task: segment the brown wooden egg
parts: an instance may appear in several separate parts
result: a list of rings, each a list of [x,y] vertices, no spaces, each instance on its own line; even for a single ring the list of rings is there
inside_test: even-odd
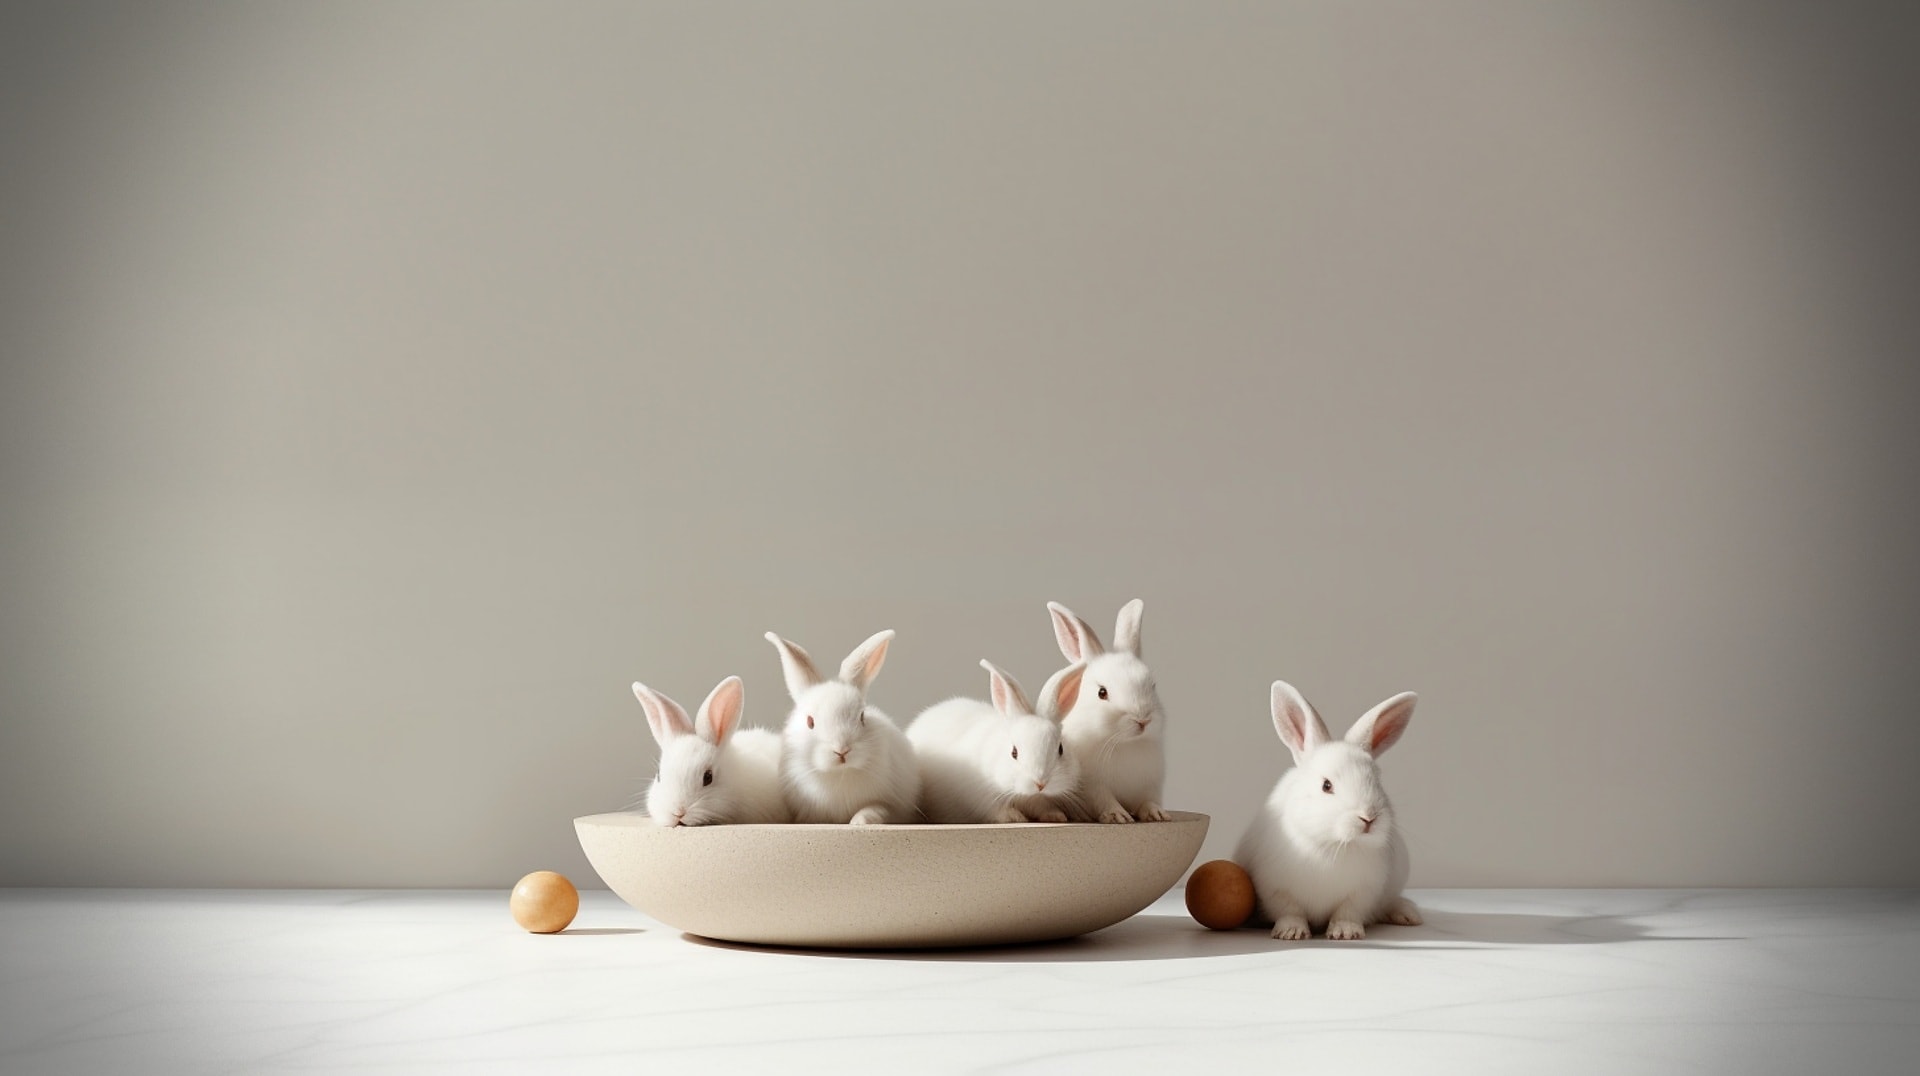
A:
[[[1185,902],[1190,914],[1200,924],[1214,930],[1233,930],[1246,923],[1255,908],[1255,891],[1249,875],[1239,864],[1229,860],[1215,860],[1201,865],[1192,872],[1185,887]]]
[[[525,876],[515,885],[510,898],[510,911],[516,923],[531,933],[554,933],[565,929],[573,920],[578,911],[579,897],[576,888],[566,877],[551,871],[536,871]]]

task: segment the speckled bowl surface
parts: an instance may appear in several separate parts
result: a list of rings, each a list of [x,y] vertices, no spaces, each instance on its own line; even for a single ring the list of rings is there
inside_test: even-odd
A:
[[[1115,825],[1077,824],[845,826],[841,825],[746,825],[663,828],[638,813],[599,814],[576,819],[576,832],[592,866],[615,893],[647,915],[692,935],[751,944],[832,948],[924,948],[1007,944],[1067,938],[1112,925],[1140,911],[1175,884],[1198,853],[1210,822],[1205,814],[1174,812],[1171,821]]]

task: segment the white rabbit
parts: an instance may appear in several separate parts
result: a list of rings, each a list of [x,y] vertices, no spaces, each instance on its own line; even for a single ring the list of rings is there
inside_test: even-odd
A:
[[[1332,739],[1318,713],[1294,687],[1277,680],[1270,691],[1275,728],[1293,756],[1294,766],[1282,776],[1241,840],[1234,858],[1250,873],[1262,913],[1273,921],[1273,937],[1292,940],[1308,938],[1314,928],[1323,928],[1329,939],[1363,939],[1366,925],[1383,920],[1402,926],[1422,923],[1418,907],[1401,894],[1409,871],[1409,855],[1381,781],[1376,757],[1398,741],[1410,721],[1417,697],[1411,692],[1396,695],[1368,711],[1341,740]]]
[[[1068,807],[1078,789],[1077,759],[1066,752],[1058,722],[1079,692],[1086,666],[1077,663],[1054,674],[1043,686],[1037,707],[1029,702],[1017,681],[984,659],[980,661],[989,674],[992,704],[969,698],[949,699],[922,712],[906,730],[921,768],[921,811],[932,823],[971,823],[1068,822]]]
[[[796,822],[870,824],[918,821],[919,775],[911,745],[904,733],[881,711],[866,704],[865,691],[883,665],[893,631],[881,631],[863,642],[844,660],[838,679],[824,680],[803,648],[769,631],[766,636],[780,654],[787,686],[795,704],[784,729],[780,768],[783,788]]]
[[[690,721],[684,709],[672,699],[636,681],[631,688],[647,714],[648,724],[661,748],[660,768],[647,793],[647,814],[658,825],[667,827],[735,823],[782,823],[792,821],[779,781],[780,739],[769,730],[736,729],[744,704],[743,683],[732,675],[721,681],[701,705],[696,719]]]
[[[1164,821],[1171,817],[1161,806],[1165,770],[1164,737],[1165,720],[1153,675],[1141,657],[1140,633],[1143,602],[1135,598],[1120,609],[1114,634],[1115,650],[1108,651],[1088,624],[1060,603],[1048,603],[1059,648],[1069,661],[1087,665],[1082,689],[1062,725],[1068,753],[1078,757],[1082,770],[1082,793],[1089,817],[1100,822]]]

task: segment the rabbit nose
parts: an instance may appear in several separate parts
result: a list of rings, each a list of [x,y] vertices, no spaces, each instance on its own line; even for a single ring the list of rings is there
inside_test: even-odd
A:
[[[1143,718],[1137,717],[1133,719],[1139,731],[1145,731],[1151,721],[1151,717]]]
[[[1041,780],[1036,782],[1036,791],[1044,791],[1048,782]]]
[[[842,750],[834,750],[833,752],[840,763],[845,763],[850,752],[850,748]]]
[[[1363,832],[1370,832],[1373,825],[1378,818],[1362,817],[1360,819],[1363,824]]]

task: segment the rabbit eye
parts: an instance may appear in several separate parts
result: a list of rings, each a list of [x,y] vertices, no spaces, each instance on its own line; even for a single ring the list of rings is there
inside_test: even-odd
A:
[[[806,724],[809,729],[813,729],[815,726],[814,716],[808,715],[806,719]]]
[[[702,782],[703,786],[710,786],[714,778],[713,771],[709,769],[704,772]]]
[[[1064,757],[1064,745],[1057,745],[1057,755],[1060,757]]]
[[[1331,794],[1333,790],[1332,782],[1328,779],[1323,779],[1321,789],[1324,793]]]
[[[1019,755],[1017,746],[1013,746],[1011,753],[1011,757],[1016,760],[1019,758]]]
[[[1098,687],[1097,694],[1098,698],[1102,700],[1107,700],[1109,697],[1109,692],[1107,688],[1103,686]]]

